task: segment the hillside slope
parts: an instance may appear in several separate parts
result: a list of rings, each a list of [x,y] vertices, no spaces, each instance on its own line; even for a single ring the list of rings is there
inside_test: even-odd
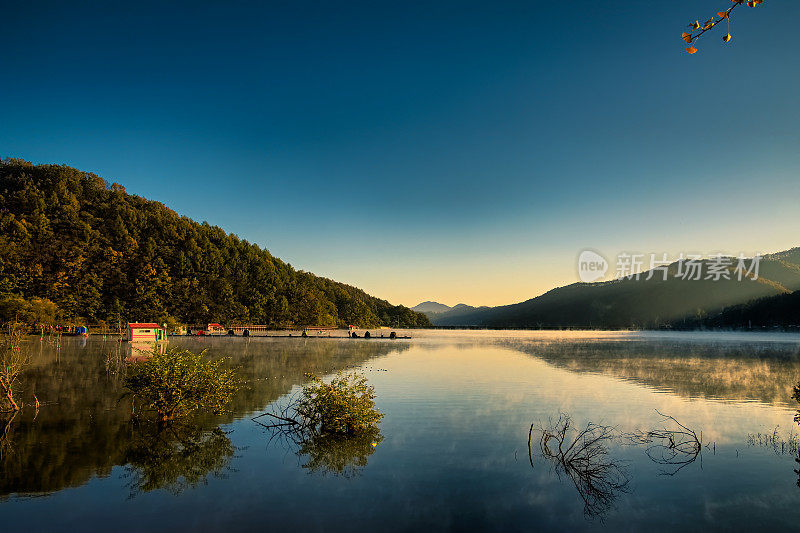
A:
[[[725,329],[755,329],[768,328],[793,329],[800,328],[800,290],[790,293],[784,293],[773,296],[758,299],[747,303],[726,307],[719,312],[706,317],[688,319],[676,322],[673,326],[677,328],[688,329],[704,328]]]
[[[64,316],[98,320],[127,320],[242,323],[278,325],[327,325],[372,327],[382,325],[413,327],[430,325],[426,316],[370,295],[360,289],[295,269],[263,249],[217,227],[180,216],[162,204],[127,194],[121,185],[107,183],[99,176],[65,166],[32,164],[15,158],[0,162],[0,296],[39,297],[54,301]]]

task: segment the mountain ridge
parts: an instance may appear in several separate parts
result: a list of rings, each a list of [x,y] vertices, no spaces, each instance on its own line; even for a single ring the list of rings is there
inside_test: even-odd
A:
[[[519,327],[528,328],[545,327],[604,328],[653,328],[666,327],[675,322],[704,317],[721,311],[729,306],[740,305],[757,299],[800,290],[800,247],[762,256],[757,280],[687,280],[675,278],[679,264],[675,262],[668,266],[666,282],[659,279],[645,280],[649,271],[642,272],[640,280],[616,279],[602,282],[588,283],[579,282],[552,289],[538,296],[518,303],[501,306],[466,309],[456,312],[451,311],[429,316],[435,326],[450,326]],[[700,261],[707,268],[711,260]]]

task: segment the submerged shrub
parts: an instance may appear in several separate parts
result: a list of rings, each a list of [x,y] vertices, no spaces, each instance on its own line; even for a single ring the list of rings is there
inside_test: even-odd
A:
[[[186,416],[196,411],[210,411],[216,414],[222,413],[240,385],[234,370],[223,368],[223,360],[212,361],[207,359],[205,351],[198,353],[176,347],[169,348],[163,355],[156,346],[148,358],[130,363],[125,385],[132,395],[142,403],[145,408],[154,411],[162,423]]]
[[[312,374],[305,374],[313,381],[304,387],[297,408],[297,414],[304,419],[309,426],[319,427],[322,432],[337,434],[354,434],[374,428],[384,415],[376,408],[374,400],[375,396],[374,387],[368,385],[365,377],[356,373],[345,374],[339,373],[329,384]]]

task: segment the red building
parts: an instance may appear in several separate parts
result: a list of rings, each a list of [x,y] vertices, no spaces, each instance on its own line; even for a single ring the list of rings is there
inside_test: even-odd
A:
[[[123,338],[124,341],[130,341],[134,342],[139,341],[145,341],[156,342],[166,340],[166,328],[155,323],[129,323]]]

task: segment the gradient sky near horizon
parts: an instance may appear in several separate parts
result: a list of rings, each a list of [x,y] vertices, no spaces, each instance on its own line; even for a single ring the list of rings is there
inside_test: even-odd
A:
[[[620,2],[188,2],[84,3],[4,2],[0,54],[0,156],[71,165],[125,185],[128,191],[165,203],[179,213],[220,226],[266,248],[295,267],[359,286],[371,293],[408,306],[430,299],[447,304],[496,305],[518,302],[577,279],[576,257],[590,247],[613,259],[619,252],[731,254],[780,251],[800,244],[800,46],[797,39],[798,2],[768,0],[756,8],[738,7],[733,18],[733,40],[724,45],[720,26],[698,42],[699,53],[689,57],[680,36],[687,23],[729,7],[729,0],[630,1]]]

